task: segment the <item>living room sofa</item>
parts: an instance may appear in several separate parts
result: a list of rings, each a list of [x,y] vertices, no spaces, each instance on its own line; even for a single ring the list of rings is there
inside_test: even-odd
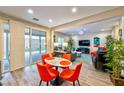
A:
[[[61,57],[63,55],[61,54],[67,53],[71,54],[71,61],[74,62],[75,61],[77,57],[77,53],[75,52],[64,52],[56,51],[54,55],[56,57]]]

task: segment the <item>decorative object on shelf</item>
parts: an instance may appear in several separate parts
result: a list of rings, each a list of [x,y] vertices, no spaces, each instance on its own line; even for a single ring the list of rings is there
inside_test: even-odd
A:
[[[98,37],[94,37],[94,46],[97,47],[100,45],[100,38]]]
[[[107,38],[106,49],[107,47],[106,59],[108,62],[108,64],[107,65],[112,68],[111,75],[110,73],[110,78],[112,82],[114,85],[119,85],[117,86],[121,85],[124,85],[124,79],[121,78],[121,73],[123,65],[121,63],[122,59],[124,59],[124,53],[123,40],[117,40],[109,37]]]

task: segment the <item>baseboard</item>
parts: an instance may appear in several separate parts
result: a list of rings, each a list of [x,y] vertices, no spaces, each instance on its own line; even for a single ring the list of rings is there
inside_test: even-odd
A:
[[[13,70],[10,70],[10,72],[20,69],[26,67],[24,66],[20,67],[19,67]]]

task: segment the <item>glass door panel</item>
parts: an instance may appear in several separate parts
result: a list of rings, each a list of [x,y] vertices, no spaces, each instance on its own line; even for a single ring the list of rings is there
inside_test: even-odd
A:
[[[64,45],[64,38],[62,37],[58,37],[58,46],[60,49],[64,49],[63,43]]]
[[[28,28],[26,28],[25,33],[25,61],[26,65],[30,65],[30,29]]]
[[[10,69],[10,35],[9,28],[9,24],[5,23],[3,24],[4,34],[4,58],[3,69],[3,73],[8,72]]]
[[[46,34],[47,33],[36,30],[32,29],[32,37],[31,41],[32,53],[32,63],[39,62],[41,61],[41,56],[43,53],[47,53],[46,52],[45,46],[44,46],[46,42],[45,41]]]
[[[46,37],[45,36],[41,36],[41,54],[45,54],[46,52]]]
[[[7,37],[6,39],[7,34],[4,32],[4,58],[5,60],[7,55],[6,52],[6,41]]]

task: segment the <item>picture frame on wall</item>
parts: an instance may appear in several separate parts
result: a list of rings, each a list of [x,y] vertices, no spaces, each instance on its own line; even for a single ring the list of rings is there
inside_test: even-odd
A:
[[[100,44],[100,38],[98,37],[94,37],[94,47],[98,47]]]

